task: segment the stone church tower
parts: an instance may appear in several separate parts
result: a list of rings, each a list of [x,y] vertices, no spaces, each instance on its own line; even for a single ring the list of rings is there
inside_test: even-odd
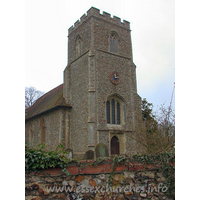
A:
[[[136,128],[140,125],[142,117],[141,112],[141,99],[137,93],[136,76],[136,68],[132,58],[132,48],[129,22],[125,21],[121,22],[121,19],[115,16],[112,19],[110,15],[104,11],[102,15],[97,8],[92,7],[87,11],[87,15],[84,14],[68,31],[68,64],[64,71],[64,82],[62,86],[62,97],[59,104],[60,114],[60,127],[58,131],[59,142],[64,144],[65,148],[73,152],[73,157],[83,159],[88,159],[103,156],[107,156],[115,154],[134,154],[142,150],[133,138],[136,133]],[[52,114],[50,110],[46,115]],[[46,129],[45,137],[48,138]],[[26,121],[30,123],[30,118]],[[48,128],[45,123],[45,127]]]

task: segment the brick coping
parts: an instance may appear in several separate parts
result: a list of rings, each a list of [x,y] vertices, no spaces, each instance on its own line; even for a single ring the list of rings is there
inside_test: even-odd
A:
[[[93,161],[89,161],[83,160],[85,161],[81,161],[78,163],[68,164],[70,165],[64,168],[69,172],[70,175],[81,175],[106,173],[111,173],[113,168],[113,163],[107,161],[103,163],[92,165]],[[144,164],[139,162],[129,162],[127,165],[126,163],[118,164],[116,167],[115,172],[118,173],[126,171],[129,172],[149,170],[159,169],[159,165],[148,164]],[[50,169],[41,170],[37,172],[33,172],[30,174],[41,175],[45,175],[58,176],[63,174],[62,169],[63,168],[48,168]],[[175,163],[170,163],[173,165],[175,165]]]

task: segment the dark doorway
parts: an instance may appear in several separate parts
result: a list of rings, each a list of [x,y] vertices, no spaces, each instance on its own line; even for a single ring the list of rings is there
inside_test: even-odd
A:
[[[111,155],[119,155],[119,141],[117,137],[115,136],[113,136],[111,140]]]

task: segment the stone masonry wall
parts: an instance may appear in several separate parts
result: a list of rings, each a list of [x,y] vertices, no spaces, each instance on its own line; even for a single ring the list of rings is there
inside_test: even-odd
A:
[[[119,140],[120,154],[140,153],[143,151],[130,136],[135,136],[136,130],[136,125],[140,123],[137,119],[141,118],[140,98],[137,93],[136,76],[136,68],[132,58],[132,49],[130,33],[130,23],[124,20],[122,23],[121,19],[115,16],[111,17],[109,13],[103,12],[103,14],[96,8],[92,7],[87,11],[87,15],[84,14],[80,19],[75,22],[74,26],[70,27],[68,31],[68,65],[64,71],[64,87],[63,94],[65,99],[72,107],[70,114],[69,143],[68,148],[73,149],[73,157],[79,159],[84,159],[86,151],[90,150],[95,151],[95,146],[99,143],[104,143],[108,147],[110,156],[110,149],[112,136],[116,136]],[[106,115],[106,102],[111,95],[119,98],[124,103],[121,107],[121,125],[107,124]],[[110,51],[110,37],[111,33],[115,33],[118,43],[117,53]],[[118,73],[120,78],[120,83],[116,85],[110,81],[110,74],[115,71]],[[77,51],[77,38],[81,38],[80,55]]]
[[[71,74],[70,81],[70,104],[72,107],[70,123],[70,130],[71,144],[70,148],[72,148],[74,152],[75,156],[77,154],[76,158],[84,159],[84,154],[87,150],[88,138],[87,133],[88,135],[88,68],[87,64],[88,58],[87,54],[86,54],[80,58],[75,62],[70,65],[70,76]],[[77,144],[81,144],[82,145],[77,145]]]
[[[124,165],[118,165],[112,177],[112,167],[110,163],[98,164],[97,166],[89,165],[84,161],[79,165],[73,165],[66,168],[66,173],[61,172],[60,168],[49,169],[39,173],[26,174],[25,181],[26,181],[25,188],[25,200],[60,199],[89,199],[102,200],[104,199],[109,200],[113,199],[120,200],[126,199],[131,200],[168,200],[173,199],[166,196],[167,189],[165,175],[157,171],[160,166],[146,165],[139,163],[132,163],[128,166]]]
[[[41,142],[40,122],[42,118],[44,119],[46,136],[46,142],[45,142],[47,151],[48,150],[54,150],[59,143],[64,143],[63,138],[64,140],[64,133],[63,133],[65,125],[63,125],[63,116],[67,114],[67,112],[65,109],[64,113],[62,108],[50,112],[46,113],[40,116],[38,116],[33,119],[29,121],[26,121],[25,126],[25,137],[26,141],[30,143],[30,146],[34,148],[38,146]]]

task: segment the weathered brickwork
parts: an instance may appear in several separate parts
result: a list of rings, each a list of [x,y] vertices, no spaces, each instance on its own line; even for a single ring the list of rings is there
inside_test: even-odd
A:
[[[94,152],[94,158],[96,157],[95,150],[97,144],[102,143],[108,148],[109,155],[111,155],[111,139],[116,136],[119,143],[118,148],[120,154],[132,154],[144,152],[146,150],[136,142],[133,138],[140,134],[139,130],[141,126],[141,97],[137,94],[136,75],[136,67],[133,62],[132,53],[132,48],[130,32],[130,24],[126,21],[121,22],[121,19],[115,16],[111,17],[109,13],[104,12],[101,15],[98,9],[92,7],[80,19],[75,22],[74,26],[70,27],[68,31],[68,64],[64,71],[63,95],[65,102],[71,106],[55,111],[50,111],[43,116],[45,121],[46,131],[46,144],[51,148],[55,147],[58,143],[64,144],[65,149],[69,148],[73,150],[73,158],[84,159],[86,152],[90,150]],[[31,141],[35,147],[41,140],[38,127],[40,126],[40,118],[37,117],[27,122],[26,131],[26,140]],[[115,123],[109,124],[107,120],[106,102],[114,98],[116,102],[120,102],[120,116],[117,114],[120,119],[120,124]],[[120,79],[119,84],[111,83],[111,72],[118,72]],[[34,138],[32,141],[29,129],[29,122],[34,130]],[[111,36],[114,37],[115,46],[113,47]],[[115,113],[119,112],[116,109]]]

